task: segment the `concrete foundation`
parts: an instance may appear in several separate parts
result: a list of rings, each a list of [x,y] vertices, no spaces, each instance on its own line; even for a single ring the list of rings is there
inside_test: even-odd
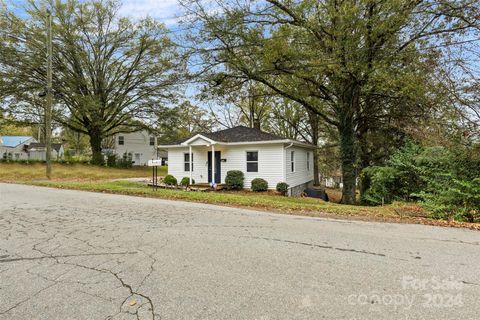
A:
[[[313,186],[313,180],[293,187],[290,187],[287,194],[290,196],[297,197],[302,195],[306,189]]]

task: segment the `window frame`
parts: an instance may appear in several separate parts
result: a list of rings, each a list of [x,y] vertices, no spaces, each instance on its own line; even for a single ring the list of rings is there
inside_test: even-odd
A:
[[[249,173],[258,173],[259,171],[259,151],[257,150],[246,150],[245,152],[246,168],[246,172]],[[256,153],[257,155],[257,159],[256,161],[248,160],[248,153]],[[257,164],[256,169],[256,171],[249,171],[248,168],[248,164],[250,163],[255,163]]]
[[[151,146],[155,146],[155,137],[151,136],[149,138],[149,145]]]
[[[184,161],[183,159],[184,165],[184,172],[190,172],[190,153],[188,152],[184,152]],[[194,170],[194,154],[193,152],[191,153],[192,157],[192,165],[191,163],[192,173]],[[188,155],[188,160],[186,159],[187,157]]]
[[[118,145],[125,145],[125,137],[123,136],[118,136]]]
[[[296,171],[295,150],[291,150],[293,151],[290,151],[290,171],[291,173],[295,173]]]

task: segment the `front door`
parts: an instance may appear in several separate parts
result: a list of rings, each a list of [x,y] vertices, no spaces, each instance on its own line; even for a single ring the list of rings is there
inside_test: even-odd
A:
[[[220,182],[221,184],[221,152],[219,151],[215,151],[215,183],[219,184]],[[208,181],[212,183],[212,153],[210,150],[208,153]]]

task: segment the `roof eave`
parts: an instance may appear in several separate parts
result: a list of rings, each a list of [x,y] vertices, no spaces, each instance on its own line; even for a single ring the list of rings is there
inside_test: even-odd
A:
[[[265,144],[292,144],[294,145],[312,149],[316,149],[317,146],[310,144],[297,141],[288,139],[276,140],[249,141],[239,142],[217,142],[210,139],[212,142],[211,144],[225,145],[229,146],[230,145],[242,145]],[[180,144],[172,145],[158,145],[157,148],[160,149],[177,148],[188,147],[189,145],[187,141]]]
[[[196,135],[181,143],[181,145],[186,146],[187,146],[192,142],[199,138],[200,138],[210,143],[211,144],[216,144],[217,142],[201,134],[196,134]]]

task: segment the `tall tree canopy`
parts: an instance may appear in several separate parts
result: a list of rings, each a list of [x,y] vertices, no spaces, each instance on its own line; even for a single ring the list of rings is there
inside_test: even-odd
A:
[[[0,51],[0,89],[3,105],[9,113],[23,119],[40,118],[43,102],[39,94],[45,91],[46,76],[45,61],[45,29],[46,7],[53,13],[53,87],[55,99],[54,120],[66,127],[89,136],[94,162],[102,162],[101,148],[103,139],[119,132],[135,130],[135,120],[142,118],[157,107],[171,102],[182,70],[177,48],[168,36],[168,32],[162,24],[150,19],[132,21],[118,14],[119,2],[107,0],[92,0],[46,1],[40,4],[36,1],[30,0],[26,9],[27,17],[17,15],[4,8],[0,11],[2,28]]]
[[[152,127],[158,136],[160,144],[165,143],[169,143],[189,137],[193,134],[207,132],[211,131],[214,122],[209,113],[204,109],[190,103],[190,101],[185,101],[175,107],[160,107],[155,112],[155,118]]]
[[[391,127],[401,128],[404,123],[420,116],[434,113],[435,100],[430,91],[436,80],[432,76],[439,52],[435,48],[462,37],[471,27],[480,10],[479,1],[465,0],[418,1],[344,0],[309,0],[295,1],[269,0],[258,2],[238,0],[219,0],[213,8],[211,2],[199,0],[191,1],[181,0],[188,14],[188,22],[198,28],[199,33],[192,35],[190,39],[206,64],[201,75],[217,86],[226,83],[254,80],[266,86],[276,93],[297,102],[309,111],[317,115],[321,121],[337,128],[340,148],[343,179],[343,203],[354,203],[356,196],[356,179],[361,168],[371,162],[369,137],[374,133],[379,138],[378,129],[385,130]]]

